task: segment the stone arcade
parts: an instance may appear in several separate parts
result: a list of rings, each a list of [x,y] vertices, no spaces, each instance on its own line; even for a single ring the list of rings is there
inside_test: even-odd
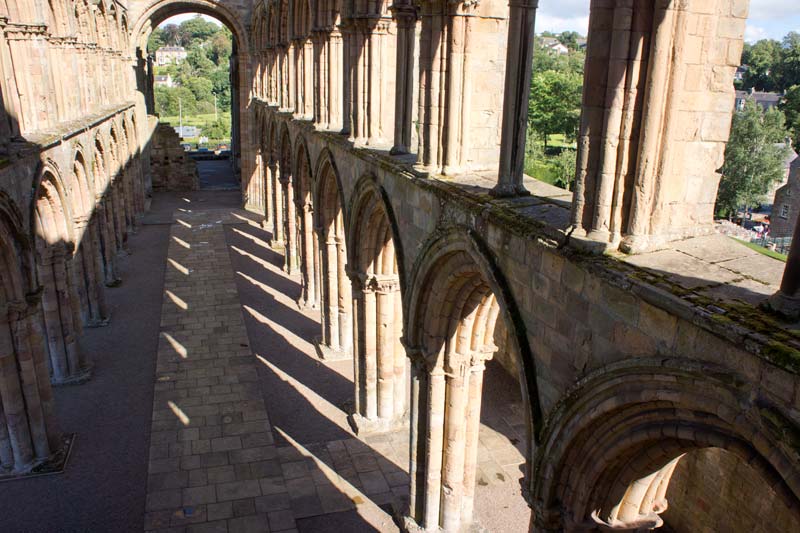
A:
[[[733,105],[733,76],[740,59],[748,0],[587,0],[590,22],[576,186],[573,197],[522,175],[537,0],[50,0],[0,0],[0,462],[3,473],[24,473],[49,460],[62,444],[50,386],[91,380],[92,354],[81,349],[82,330],[111,321],[105,292],[121,282],[116,264],[162,176],[153,176],[150,158],[157,121],[152,114],[152,73],[143,48],[153,27],[175,13],[200,12],[219,18],[234,34],[235,152],[242,179],[243,207],[261,217],[287,273],[303,280],[298,306],[319,312],[318,352],[323,361],[353,358],[354,375],[352,424],[360,435],[405,430],[410,438],[409,500],[401,511],[408,530],[461,531],[473,521],[483,378],[486,362],[497,359],[516,374],[524,403],[527,433],[523,494],[532,511],[531,531],[646,529],[661,527],[675,483],[683,494],[709,490],[705,472],[747,480],[748,492],[713,497],[734,528],[768,501],[759,530],[789,530],[800,518],[800,339],[790,325],[754,309],[769,296],[756,282],[690,251],[718,252],[724,245],[713,233],[713,206]],[[777,298],[786,310],[798,305],[799,245]],[[669,508],[669,526],[699,529],[690,497]],[[675,255],[691,259],[694,270],[676,273]],[[745,304],[724,295],[746,293]]]

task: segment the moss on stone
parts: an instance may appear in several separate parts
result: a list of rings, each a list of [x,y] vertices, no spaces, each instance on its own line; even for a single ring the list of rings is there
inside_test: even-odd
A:
[[[795,373],[800,373],[800,350],[789,346],[781,342],[773,340],[761,348],[761,353],[766,359],[780,367],[791,371]]]

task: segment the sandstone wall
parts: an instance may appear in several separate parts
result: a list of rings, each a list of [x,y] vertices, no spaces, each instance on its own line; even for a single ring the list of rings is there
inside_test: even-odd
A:
[[[153,191],[187,191],[198,190],[198,177],[197,166],[194,160],[189,157],[181,145],[181,140],[173,127],[168,124],[158,124],[153,135],[150,157]]]
[[[741,531],[760,533],[779,531],[791,531],[797,528],[795,517],[778,498],[774,491],[753,468],[729,453],[716,447],[689,453],[681,459],[673,475],[668,494],[670,505],[663,517],[668,528],[678,532],[707,533]]]

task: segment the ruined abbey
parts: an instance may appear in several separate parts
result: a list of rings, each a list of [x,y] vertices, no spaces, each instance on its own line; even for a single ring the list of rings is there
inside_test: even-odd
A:
[[[714,231],[713,209],[733,110],[733,77],[741,56],[749,0],[585,0],[590,19],[575,190],[570,193],[523,175],[537,0],[0,0],[0,480],[0,531],[37,530],[38,510],[11,528],[3,515],[25,496],[40,510],[78,494],[55,491],[57,484],[92,468],[93,454],[81,453],[102,437],[58,410],[60,402],[120,376],[103,372],[118,357],[149,370],[142,444],[141,508],[127,522],[148,531],[323,531],[326,519],[340,531],[758,531],[797,531],[800,515],[800,337],[792,317],[800,297],[800,246],[785,264],[751,253]],[[215,206],[214,193],[197,196],[196,179],[171,135],[158,136],[147,38],[156,26],[173,15],[198,12],[218,18],[234,35],[234,162],[242,183],[235,205]],[[120,335],[95,352],[88,337],[138,327],[124,315],[144,304],[120,293],[139,276],[160,276],[151,349],[129,354]],[[130,267],[143,250],[136,244],[155,223],[149,209],[171,193],[177,202],[159,223],[165,230],[159,271]],[[337,405],[324,389],[295,383],[300,360],[305,372],[347,385],[348,399]],[[371,507],[386,519],[347,526],[336,517]],[[504,467],[499,441],[519,456],[512,471],[487,475],[490,462]],[[484,418],[510,404],[485,398],[503,392],[518,402],[495,425]],[[501,490],[513,491],[521,504],[491,516]],[[337,438],[314,437],[322,414],[335,421]],[[243,284],[269,295],[265,306],[245,302]],[[67,463],[61,476],[29,477],[58,462]],[[488,368],[503,371],[506,386],[490,385]],[[304,404],[301,397],[316,398],[321,408],[280,412]],[[293,329],[275,313],[284,313],[303,326]]]

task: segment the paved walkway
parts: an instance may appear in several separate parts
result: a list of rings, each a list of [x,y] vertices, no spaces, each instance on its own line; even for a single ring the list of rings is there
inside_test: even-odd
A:
[[[186,206],[175,211],[168,252],[155,387],[145,530],[182,531],[298,531],[302,532],[397,531],[390,514],[391,504],[403,506],[408,494],[408,439],[406,431],[359,440],[345,422],[352,392],[352,362],[323,363],[316,358],[311,340],[320,326],[314,313],[299,311],[294,300],[299,294],[298,280],[286,276],[281,269],[282,258],[267,246],[268,236],[255,222],[254,216],[237,209],[213,209],[187,198]],[[477,518],[493,531],[526,531],[529,514],[519,494],[522,432],[521,416],[507,397],[486,395],[487,415],[481,433]],[[488,376],[511,381],[502,369],[496,368]],[[510,390],[506,382],[488,390]]]

